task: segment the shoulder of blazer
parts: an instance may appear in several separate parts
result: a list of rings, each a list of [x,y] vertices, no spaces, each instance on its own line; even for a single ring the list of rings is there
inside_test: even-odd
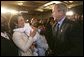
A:
[[[56,21],[52,26],[52,30],[54,28],[57,23]]]
[[[65,26],[67,27],[68,27],[72,28],[74,23],[74,22],[70,20],[65,18],[65,19],[62,24],[60,29]],[[68,26],[66,26],[66,25],[67,25]]]
[[[70,20],[65,18],[65,21],[64,19],[63,23],[74,24],[74,22]]]

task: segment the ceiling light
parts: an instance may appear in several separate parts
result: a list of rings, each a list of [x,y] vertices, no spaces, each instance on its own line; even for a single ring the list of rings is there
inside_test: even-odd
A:
[[[58,4],[62,2],[59,1],[52,1],[43,5],[46,6],[50,5],[54,3]]]
[[[7,11],[7,9],[3,7],[1,7],[1,13],[6,13]]]
[[[69,1],[71,3],[74,1]]]
[[[22,6],[24,4],[21,2],[19,2],[18,5]]]
[[[66,12],[66,15],[71,16],[74,14],[73,11],[70,11]]]
[[[67,8],[72,8],[70,6]]]
[[[10,10],[10,13],[13,14],[17,14],[19,12],[15,10]]]
[[[19,11],[19,13],[28,13],[28,11]]]
[[[43,12],[43,9],[35,9],[38,11]]]
[[[66,2],[68,1],[63,1]]]
[[[52,6],[51,6],[53,3],[58,4],[63,2],[57,1],[52,1],[50,2],[45,4],[37,9],[36,10],[41,12],[45,11],[42,9],[51,9]]]
[[[17,14],[19,12],[17,11],[12,9],[8,9],[3,7],[1,7],[1,13],[6,13]]]

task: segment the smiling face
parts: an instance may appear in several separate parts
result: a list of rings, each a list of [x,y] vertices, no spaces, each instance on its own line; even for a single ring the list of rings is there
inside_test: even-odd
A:
[[[62,5],[57,5],[55,4],[52,9],[52,15],[55,21],[60,21],[65,14],[64,10],[65,12],[65,10],[64,6],[63,8]]]
[[[52,10],[52,15],[55,21],[58,21],[61,16],[61,13],[57,5],[54,5],[53,9]]]

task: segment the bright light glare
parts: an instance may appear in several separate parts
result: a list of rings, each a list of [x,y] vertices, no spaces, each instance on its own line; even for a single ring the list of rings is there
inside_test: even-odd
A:
[[[69,1],[71,3],[74,1]]]
[[[54,3],[58,4],[62,2],[58,1],[52,1],[50,2],[45,4],[44,6],[46,6],[50,5]]]
[[[10,13],[13,14],[17,14],[19,12],[15,10],[10,10]]]
[[[18,5],[23,5],[23,3],[21,2],[19,2]]]
[[[30,20],[25,20],[28,21]]]
[[[66,15],[71,16],[74,14],[73,11],[70,11],[66,12]]]
[[[1,13],[5,13],[9,11],[5,8],[3,7],[2,7],[1,8]]]
[[[28,13],[28,11],[19,11],[19,13]]]
[[[35,9],[38,11],[43,12],[43,9]]]
[[[19,12],[17,11],[12,9],[8,9],[3,7],[1,7],[1,13],[8,13],[8,12],[12,14],[17,14]]]

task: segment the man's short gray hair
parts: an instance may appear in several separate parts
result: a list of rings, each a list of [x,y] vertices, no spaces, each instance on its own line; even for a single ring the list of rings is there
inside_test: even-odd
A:
[[[58,9],[64,12],[65,15],[67,11],[68,10],[66,5],[64,4],[56,4],[54,4],[58,6],[56,7],[60,8]]]

